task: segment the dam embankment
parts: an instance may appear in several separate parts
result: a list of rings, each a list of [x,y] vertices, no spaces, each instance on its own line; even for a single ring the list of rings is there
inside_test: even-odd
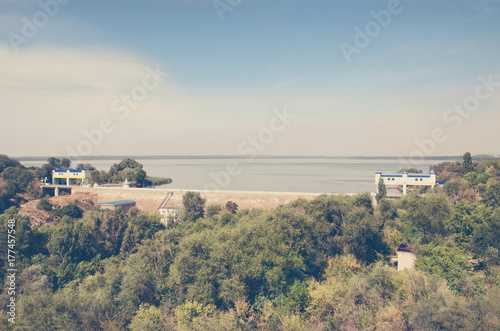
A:
[[[99,187],[92,188],[84,187],[72,187],[72,194],[82,193],[90,195],[96,203],[102,203],[123,200],[131,200],[136,201],[137,208],[146,212],[152,212],[157,210],[169,192],[173,193],[166,206],[170,208],[182,208],[182,196],[189,191],[199,192],[202,197],[206,199],[206,205],[213,204],[218,204],[224,206],[228,201],[232,201],[236,203],[240,209],[247,209],[258,208],[271,210],[281,205],[289,203],[301,198],[311,200],[322,194],[320,193],[298,193],[276,192],[255,192],[233,191],[214,191],[192,190],[164,189],[142,188],[131,188]]]

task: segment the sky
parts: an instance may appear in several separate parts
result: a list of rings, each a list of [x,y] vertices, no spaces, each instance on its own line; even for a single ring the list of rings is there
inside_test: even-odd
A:
[[[460,155],[467,151],[473,154],[500,154],[500,0],[381,1],[376,0],[100,0],[0,0],[0,154],[14,156],[185,155],[416,156]]]

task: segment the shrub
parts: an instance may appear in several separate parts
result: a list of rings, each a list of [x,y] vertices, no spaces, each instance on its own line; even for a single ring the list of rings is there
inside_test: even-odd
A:
[[[52,205],[50,202],[48,198],[44,198],[40,199],[36,206],[36,208],[40,210],[51,211],[52,209]]]

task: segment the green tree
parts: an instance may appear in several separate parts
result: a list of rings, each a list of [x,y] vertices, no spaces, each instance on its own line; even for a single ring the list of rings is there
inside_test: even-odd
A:
[[[60,169],[66,169],[70,167],[71,165],[71,161],[67,158],[63,158],[61,159],[53,157],[49,157],[47,160],[47,163],[51,165],[53,168]]]
[[[48,245],[48,249],[51,255],[57,255],[65,261],[76,263],[83,261],[88,261],[92,259],[96,252],[96,244],[91,234],[89,227],[80,222],[73,222],[69,217],[65,216],[57,228],[52,234]]]
[[[143,168],[142,164],[133,159],[128,158],[122,160],[119,164],[115,164],[110,168],[109,175],[109,180],[113,182],[120,181],[124,181],[127,179],[130,181],[134,181],[139,186],[144,186],[146,183],[146,179],[147,175]]]
[[[466,152],[463,156],[462,171],[465,175],[466,174],[474,171],[474,168],[472,159],[471,154],[470,152]]]
[[[238,211],[238,206],[235,202],[231,201],[228,201],[226,204],[225,209],[233,214],[236,214]]]
[[[437,240],[439,241],[450,233],[449,219],[452,209],[452,205],[450,199],[444,195],[436,193],[432,193],[424,196],[424,197],[414,194],[407,195],[402,202],[402,208],[398,211],[399,219],[401,222],[401,230],[405,236],[405,241],[417,243],[427,244]]]
[[[429,246],[420,246],[417,259],[415,264],[416,268],[426,271],[446,279],[449,285],[453,289],[458,290],[462,288],[468,265],[467,258],[459,249],[451,247],[427,245]]]
[[[86,163],[86,164],[81,163],[77,165],[76,169],[79,170],[88,169],[92,171],[98,170],[90,164]]]
[[[199,192],[187,191],[183,196],[183,204],[182,217],[183,221],[188,222],[193,222],[200,218],[202,218],[204,214],[206,199],[202,198]]]
[[[471,245],[472,252],[476,254],[476,256],[490,259],[493,263],[500,264],[500,208],[497,208],[491,217],[486,219],[477,227],[472,236]]]
[[[473,171],[474,172],[469,172],[464,175],[463,178],[468,181],[472,183],[474,183],[476,180],[478,176],[478,174],[477,173]]]
[[[500,181],[496,180],[490,180],[486,185],[484,192],[482,192],[481,196],[485,205],[487,206],[494,207],[500,207]]]
[[[206,209],[206,216],[207,218],[211,218],[211,217],[219,214],[222,210],[222,209],[221,205],[217,204],[209,204]]]
[[[68,204],[68,205],[61,207],[57,207],[57,208],[53,210],[54,215],[60,217],[68,216],[74,219],[78,219],[82,217],[83,213],[81,208],[74,204]]]
[[[5,168],[1,174],[1,178],[6,181],[14,183],[18,189],[26,189],[29,183],[34,179],[32,172],[28,170],[23,167],[9,167]]]
[[[160,309],[154,306],[150,306],[149,304],[141,304],[133,319],[128,328],[132,331],[142,331],[146,330],[151,331],[160,331],[165,329],[162,327],[161,318],[161,313]]]
[[[21,164],[17,161],[8,157],[7,155],[0,154],[0,173],[3,172],[4,169],[10,167],[21,167]]]
[[[376,195],[376,201],[380,203],[382,199],[386,198],[387,194],[387,189],[383,179],[384,178],[380,178],[378,184],[378,191]]]
[[[414,167],[410,167],[412,168],[404,168],[399,170],[398,173],[405,173],[403,172],[412,173],[422,173],[422,170],[418,169]]]
[[[52,172],[54,169],[53,165],[46,163],[48,164],[45,164],[40,167],[36,168],[34,173],[35,173],[36,178],[42,181],[43,182],[52,183]]]
[[[455,242],[462,247],[468,249],[472,239],[474,232],[484,221],[491,218],[491,209],[487,208],[480,204],[475,202],[474,203],[464,200],[462,200],[457,202],[453,210],[449,221],[452,232],[455,234]]]
[[[198,317],[209,316],[213,315],[215,312],[215,306],[211,305],[204,305],[194,301],[190,302],[190,301],[178,306],[175,310],[175,314],[178,321],[181,326],[189,328],[190,324],[192,323],[194,319]]]

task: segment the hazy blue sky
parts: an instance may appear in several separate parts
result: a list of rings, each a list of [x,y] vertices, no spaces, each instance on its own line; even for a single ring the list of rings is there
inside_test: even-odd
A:
[[[476,153],[500,153],[500,0],[383,1],[375,0],[189,0],[43,1],[0,0],[0,153],[11,155],[66,155],[70,153],[94,155],[154,154],[173,155],[221,154],[302,155],[459,155],[466,151]],[[168,76],[151,75],[158,68]]]

